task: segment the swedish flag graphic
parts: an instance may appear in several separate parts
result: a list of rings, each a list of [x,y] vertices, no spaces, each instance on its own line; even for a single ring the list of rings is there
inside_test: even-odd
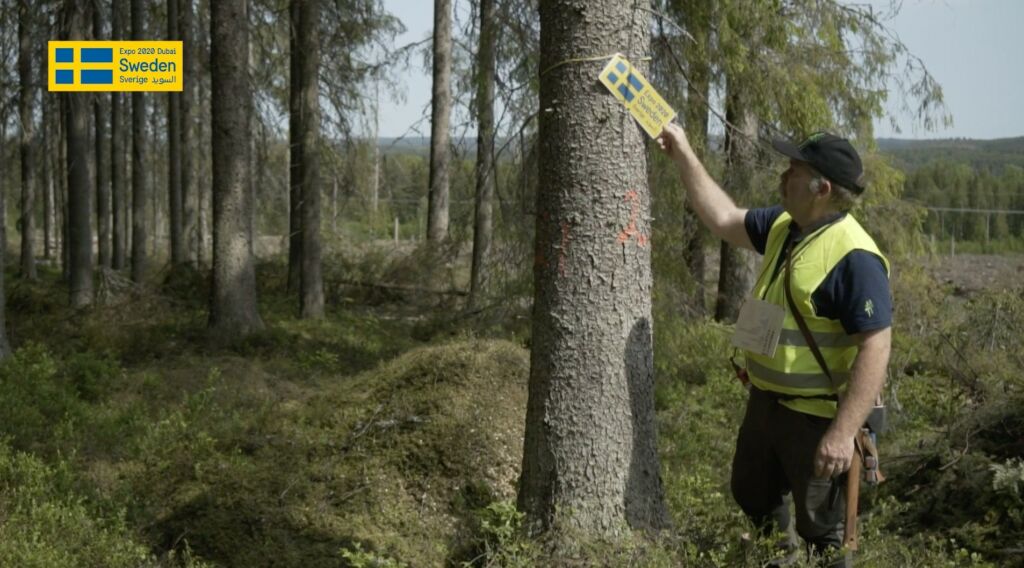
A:
[[[607,81],[612,85],[613,90],[617,91],[625,102],[631,103],[636,96],[645,88],[644,84],[630,68],[622,61],[617,61],[612,69],[608,70],[606,74]]]
[[[639,71],[632,66],[621,54],[615,54],[599,74],[599,81],[621,102],[649,136],[653,138],[658,136],[664,126],[674,118],[675,112],[648,82]]]
[[[113,85],[113,48],[84,47],[80,48],[64,47],[55,49],[54,63],[55,83],[59,85]],[[77,70],[78,81],[75,80]],[[76,51],[78,56],[76,62]]]

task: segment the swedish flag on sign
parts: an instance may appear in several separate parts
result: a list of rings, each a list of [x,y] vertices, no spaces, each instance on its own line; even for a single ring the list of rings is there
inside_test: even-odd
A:
[[[72,41],[48,41],[48,90],[52,92],[165,91],[183,91],[182,41],[92,41],[76,40]]]
[[[674,118],[676,113],[638,71],[622,56],[622,55],[616,54],[599,74],[599,79],[617,99],[621,101],[652,139],[660,134],[664,126]]]
[[[58,85],[113,85],[113,48],[93,47],[55,47],[53,59],[54,73],[54,82]]]

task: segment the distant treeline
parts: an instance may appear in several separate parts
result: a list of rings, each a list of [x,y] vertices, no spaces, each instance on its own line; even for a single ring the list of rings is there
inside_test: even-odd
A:
[[[979,167],[952,158],[934,160],[907,173],[904,198],[930,207],[1006,211],[1024,211],[1024,166],[1003,162],[992,168]],[[926,232],[943,239],[952,238],[959,240],[986,242],[992,240],[1003,240],[1009,237],[1024,237],[1024,215],[1001,213],[931,211],[925,225]]]
[[[990,140],[956,139],[924,140],[877,139],[878,147],[885,154],[891,157],[893,165],[908,173],[935,162],[956,163],[966,164],[976,171],[987,171],[998,176],[1006,166],[1024,167],[1024,137]]]

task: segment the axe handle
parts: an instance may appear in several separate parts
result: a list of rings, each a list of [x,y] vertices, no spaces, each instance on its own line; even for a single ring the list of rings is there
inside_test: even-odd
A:
[[[857,527],[858,507],[860,483],[862,475],[862,460],[859,444],[855,444],[855,450],[852,462],[847,474],[846,499],[846,509],[844,533],[843,546],[851,551],[856,551],[858,547]]]

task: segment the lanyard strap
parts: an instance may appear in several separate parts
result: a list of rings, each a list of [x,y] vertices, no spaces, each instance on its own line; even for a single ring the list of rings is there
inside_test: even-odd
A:
[[[794,318],[815,358],[834,389],[836,388],[835,382],[829,369],[802,315],[796,305],[791,292],[791,281],[792,265],[793,247],[790,247],[786,259],[786,272],[784,280],[785,295]]]

